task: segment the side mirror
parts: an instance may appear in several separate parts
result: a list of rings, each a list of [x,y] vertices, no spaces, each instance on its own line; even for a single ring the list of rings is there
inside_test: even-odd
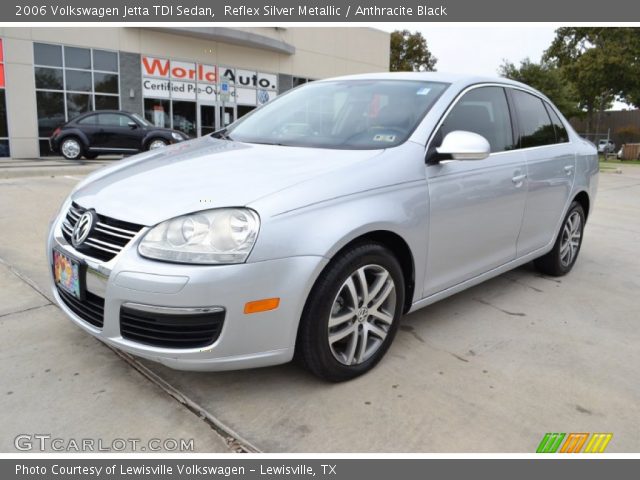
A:
[[[129,121],[128,124],[128,126],[132,129],[134,129],[138,128],[138,124],[137,123],[133,121]]]
[[[482,136],[472,132],[458,130],[449,133],[444,138],[440,147],[436,148],[437,153],[441,155],[450,155],[453,160],[481,160],[487,158],[490,153],[490,143]]]

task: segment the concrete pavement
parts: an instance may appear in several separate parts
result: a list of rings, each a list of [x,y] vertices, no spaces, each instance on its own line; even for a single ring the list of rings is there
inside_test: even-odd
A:
[[[389,354],[374,371],[352,382],[336,385],[323,383],[293,365],[227,373],[193,373],[173,371],[146,361],[142,369],[206,411],[208,416],[264,451],[356,452],[533,452],[546,432],[614,432],[608,452],[640,452],[640,384],[635,380],[640,360],[638,320],[640,276],[637,248],[640,238],[640,167],[624,166],[622,174],[604,173],[594,212],[589,220],[580,257],[571,275],[558,279],[541,276],[527,265],[406,317]],[[91,337],[74,328],[55,307],[16,276],[8,266],[39,288],[49,288],[43,249],[48,220],[79,177],[0,180],[0,257],[6,264],[0,272],[0,316],[0,378],[11,394],[0,392],[0,416],[4,438],[25,430],[52,430],[59,435],[107,436],[124,431],[132,435],[192,435],[202,450],[226,447],[211,428]],[[0,451],[13,451],[10,439],[0,438]]]
[[[108,156],[93,160],[82,159],[74,161],[65,159],[61,157],[52,157],[28,159],[0,159],[0,179],[32,177],[39,176],[85,175],[101,167],[119,159],[122,157]]]
[[[0,181],[0,228],[2,240],[0,250],[0,452],[15,452],[14,438],[22,434],[50,434],[55,438],[80,441],[85,438],[102,439],[107,447],[116,439],[139,440],[139,447],[145,447],[151,439],[194,439],[194,450],[200,452],[230,452],[227,441],[207,423],[169,396],[157,385],[148,381],[104,345],[73,327],[59,309],[52,304],[47,279],[48,272],[43,245],[48,221],[68,191],[78,179],[69,177],[49,178],[36,177]],[[127,451],[133,451],[133,442],[127,442]]]

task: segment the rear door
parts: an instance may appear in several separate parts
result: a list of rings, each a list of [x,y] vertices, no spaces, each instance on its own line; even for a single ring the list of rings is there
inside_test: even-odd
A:
[[[571,193],[575,174],[575,155],[573,146],[569,141],[567,130],[554,108],[541,98],[522,90],[510,89],[509,91],[518,119],[519,144],[526,157],[528,182],[527,197],[522,226],[517,245],[517,256],[523,256],[547,245],[553,240]]]
[[[427,165],[427,180],[429,184],[430,208],[430,219],[427,272],[423,295],[428,296],[463,282],[513,260],[516,255],[516,245],[526,198],[526,167],[523,153],[515,148],[514,132],[505,90],[500,86],[482,86],[470,90],[461,97],[447,115],[431,142],[429,150],[439,145],[446,134],[456,130],[470,131],[483,136],[490,142],[491,155],[483,160],[457,161],[444,161]]]

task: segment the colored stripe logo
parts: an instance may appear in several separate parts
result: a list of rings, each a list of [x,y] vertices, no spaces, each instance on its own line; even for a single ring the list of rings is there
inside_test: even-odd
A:
[[[568,433],[546,433],[543,438],[538,447],[535,453],[604,453],[604,452],[613,436],[613,433]],[[582,450],[585,445],[584,451]]]

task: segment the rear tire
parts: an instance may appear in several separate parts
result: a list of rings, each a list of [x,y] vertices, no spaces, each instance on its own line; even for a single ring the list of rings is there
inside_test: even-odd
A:
[[[553,248],[550,252],[534,261],[534,265],[541,273],[552,276],[562,276],[570,272],[577,259],[581,247],[585,222],[585,216],[584,209],[578,202],[574,201],[571,205],[564,219]]]
[[[396,333],[403,310],[405,290],[402,269],[397,259],[387,248],[377,243],[367,242],[353,246],[331,261],[315,284],[304,308],[299,329],[296,347],[296,359],[313,374],[328,381],[337,382],[348,380],[363,374],[372,369],[383,357],[391,344]]]
[[[78,160],[82,157],[84,150],[83,144],[78,137],[70,136],[63,139],[60,144],[60,152],[62,153],[63,157],[69,160]]]

